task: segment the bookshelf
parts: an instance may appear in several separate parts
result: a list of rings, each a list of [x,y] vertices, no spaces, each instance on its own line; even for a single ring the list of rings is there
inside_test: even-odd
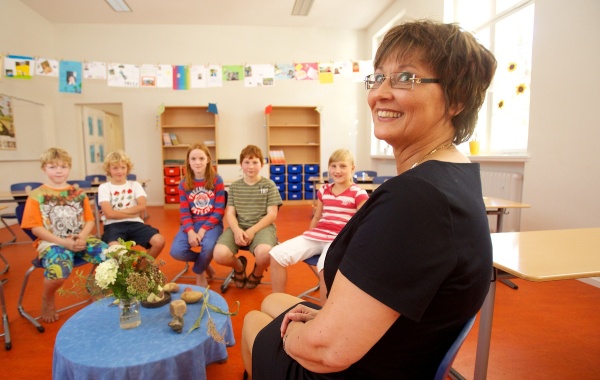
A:
[[[164,181],[165,204],[179,204],[177,187],[185,171],[185,162],[187,150],[192,143],[204,143],[210,149],[213,166],[216,166],[217,158],[217,118],[215,114],[207,112],[209,106],[166,106],[161,116],[161,139]]]
[[[320,144],[320,130],[321,124],[320,115],[315,106],[273,106],[267,117],[267,143],[269,152],[276,152],[275,156],[284,159],[273,161],[271,165],[271,177],[278,187],[283,199],[293,201],[312,199],[312,183],[306,179],[319,171],[321,145]]]

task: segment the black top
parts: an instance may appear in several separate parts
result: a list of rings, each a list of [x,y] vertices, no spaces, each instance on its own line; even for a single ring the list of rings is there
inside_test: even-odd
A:
[[[459,164],[434,161],[427,161],[417,167],[387,181],[376,190],[340,233],[329,249],[325,263],[325,282],[330,290],[338,269],[353,283],[368,294],[400,313],[400,317],[366,355],[342,373],[324,375],[310,373],[281,351],[279,329],[281,318],[277,319],[258,335],[253,350],[253,371],[256,379],[271,378],[275,379],[283,374],[286,379],[320,379],[329,378],[362,379],[432,379],[445,353],[458,335],[465,322],[479,310],[488,291],[492,270],[492,248],[487,218],[481,190],[479,164]],[[261,373],[260,366],[268,370]]]

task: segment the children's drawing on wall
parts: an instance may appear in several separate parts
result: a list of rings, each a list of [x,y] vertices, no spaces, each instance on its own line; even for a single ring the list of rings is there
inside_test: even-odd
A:
[[[223,78],[222,73],[223,69],[221,65],[218,65],[212,64],[208,66],[209,77],[207,79],[208,83],[208,87],[222,87]]]
[[[294,64],[292,63],[280,63],[274,65],[275,79],[276,80],[291,80],[295,78],[295,71]]]
[[[36,75],[42,76],[55,77],[59,77],[59,68],[58,70],[59,65],[58,61],[53,59],[40,58],[36,58]]]
[[[140,88],[140,68],[138,65],[130,64],[125,64],[111,63],[108,67],[108,78],[107,82],[108,86],[117,87]]]
[[[147,64],[142,64],[140,67],[140,73],[141,79],[140,83],[141,87],[156,87],[156,83],[157,69],[158,71],[157,65]]]
[[[34,73],[34,66],[35,62],[33,58],[34,57],[11,55],[6,55],[4,62],[4,76],[8,78],[23,79],[31,79]]]
[[[9,150],[16,150],[16,140],[14,126],[13,112],[10,97],[0,94],[0,149]]]
[[[182,65],[173,65],[173,90],[189,90],[190,79],[189,70],[188,66]]]
[[[156,87],[161,88],[173,88],[173,66],[168,64],[157,64],[156,79]]]
[[[190,88],[205,88],[207,85],[207,66],[203,65],[190,65]]]
[[[314,80],[318,79],[318,65],[315,61],[314,63],[295,63],[295,72],[296,80]]]
[[[333,83],[333,72],[334,72],[332,63],[322,62],[321,61],[318,65],[319,75],[318,73],[319,78],[319,82],[322,84],[329,84]]]
[[[107,75],[106,76],[107,67],[105,62],[95,62],[97,61],[89,62],[85,61],[83,67],[83,77],[87,79],[106,79]]]
[[[59,92],[66,93],[82,93],[82,72],[83,70],[81,62],[73,61],[60,61],[59,70]]]
[[[226,81],[236,81],[243,80],[244,78],[244,67],[241,65],[224,65],[222,69],[223,75],[223,80]]]
[[[274,66],[270,64],[253,64],[251,65],[246,65],[244,69],[245,79],[244,78],[245,87],[274,86],[274,77],[275,75]]]

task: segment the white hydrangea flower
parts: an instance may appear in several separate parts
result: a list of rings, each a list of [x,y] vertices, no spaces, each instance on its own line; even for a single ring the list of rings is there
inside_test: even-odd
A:
[[[95,281],[98,286],[103,289],[108,289],[110,285],[115,283],[117,276],[118,266],[118,262],[114,259],[110,259],[105,261],[98,265],[96,269],[95,277]]]
[[[111,254],[117,253],[120,255],[119,256],[127,252],[127,248],[125,246],[116,244],[118,245],[113,245],[104,250],[104,253],[108,256],[112,256]]]

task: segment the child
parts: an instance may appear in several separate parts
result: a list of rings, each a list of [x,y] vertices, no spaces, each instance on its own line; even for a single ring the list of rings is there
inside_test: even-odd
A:
[[[85,192],[70,185],[67,182],[72,160],[67,152],[59,148],[50,148],[41,155],[41,167],[49,179],[45,184],[31,191],[26,202],[21,227],[25,229],[31,229],[33,234],[39,238],[34,242],[38,255],[45,270],[44,275],[42,302],[42,313],[41,317],[44,322],[56,322],[59,317],[55,305],[55,293],[72,271],[75,257],[80,257],[86,261],[97,264],[104,260],[103,250],[108,246],[97,238],[89,236],[94,226],[94,219],[93,212]]]
[[[98,201],[104,215],[104,232],[101,239],[110,246],[119,244],[118,239],[126,241],[134,241],[139,245],[146,248],[148,254],[155,258],[159,255],[165,244],[165,240],[158,230],[144,223],[141,215],[145,212],[147,195],[141,184],[136,181],[127,181],[127,175],[132,171],[133,165],[129,157],[122,151],[116,151],[107,155],[104,162],[103,169],[110,178],[110,181],[100,185],[98,191]]]
[[[239,288],[254,289],[258,285],[270,263],[269,251],[277,244],[276,228],[274,224],[277,217],[278,208],[282,203],[281,197],[275,183],[271,180],[263,177],[259,174],[264,161],[261,149],[253,145],[249,145],[242,150],[240,157],[240,162],[244,177],[232,183],[229,189],[229,194],[225,217],[228,224],[228,227],[218,240],[214,253],[215,259],[217,263],[225,266],[232,267],[234,271],[234,284]],[[255,267],[247,278],[246,274],[247,259],[243,256],[235,258],[240,246],[249,246],[249,250],[255,257]]]
[[[186,157],[186,174],[179,186],[181,229],[176,235],[172,245],[170,254],[173,258],[183,261],[193,261],[194,265],[192,269],[196,274],[196,286],[208,287],[206,272],[212,277],[210,265],[213,257],[213,250],[217,240],[223,230],[222,221],[226,199],[223,179],[215,171],[212,165],[212,158],[209,150],[204,144],[194,144],[189,147]],[[199,253],[193,250],[201,247]]]
[[[338,149],[330,156],[328,164],[329,176],[332,182],[322,185],[317,195],[317,205],[308,230],[301,235],[291,239],[275,247],[270,251],[271,259],[271,277],[273,293],[284,292],[287,280],[287,267],[316,255],[320,255],[318,267],[319,273],[322,268],[327,250],[334,239],[344,226],[368,198],[367,192],[353,183],[354,161],[352,154],[346,149]],[[321,300],[325,297],[325,287],[321,286]]]

